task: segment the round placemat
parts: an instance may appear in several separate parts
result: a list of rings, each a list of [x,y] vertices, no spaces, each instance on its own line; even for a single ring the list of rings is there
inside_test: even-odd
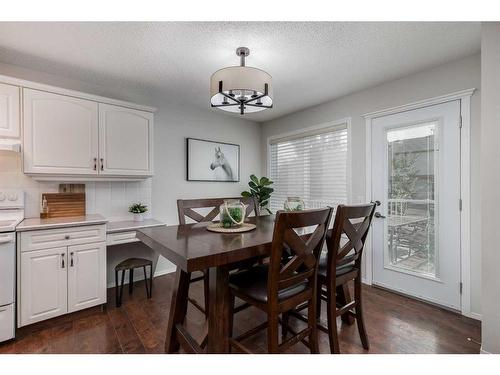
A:
[[[247,232],[252,230],[256,228],[256,224],[247,223],[243,223],[241,226],[237,227],[225,228],[221,226],[220,227],[220,223],[213,223],[206,226],[207,230],[214,232],[223,233],[238,233]]]

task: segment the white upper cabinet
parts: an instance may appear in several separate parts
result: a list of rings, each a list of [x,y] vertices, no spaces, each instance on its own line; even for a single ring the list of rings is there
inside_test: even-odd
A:
[[[106,175],[149,176],[153,174],[152,161],[153,157],[152,150],[153,118],[153,113],[127,108],[119,106],[99,103],[99,145],[100,165],[99,174]]]
[[[0,83],[0,138],[20,138],[20,89],[16,86]]]
[[[24,162],[24,172],[38,178],[58,179],[62,176],[75,179],[130,179],[145,178],[153,175],[153,152],[152,141],[154,121],[154,115],[148,107],[120,105],[100,103],[99,99],[81,94],[83,98],[79,98],[75,92],[67,92],[55,93],[37,89],[23,88]]]
[[[96,102],[48,92],[29,89],[23,89],[24,137],[24,172],[38,174],[97,175],[98,145],[98,106]]]

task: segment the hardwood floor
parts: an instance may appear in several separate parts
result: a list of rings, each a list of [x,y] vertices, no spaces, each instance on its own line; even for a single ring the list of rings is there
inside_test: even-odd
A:
[[[153,298],[148,301],[142,281],[135,284],[133,296],[124,293],[122,308],[114,307],[114,289],[108,289],[108,303],[105,309],[95,308],[32,325],[19,330],[16,339],[0,345],[0,353],[163,353],[173,274],[154,278]],[[364,286],[365,318],[371,348],[367,353],[479,353],[479,345],[466,339],[469,337],[480,343],[480,323],[433,306],[369,286]],[[338,318],[341,353],[364,353],[355,324],[351,326],[343,325]],[[265,320],[265,315],[254,308],[248,308],[235,316],[235,335],[239,334]],[[201,337],[205,324],[204,315],[189,304],[186,327],[196,337]],[[245,345],[257,353],[264,353],[266,349],[266,331],[262,332],[245,341]],[[203,285],[199,282],[192,284],[190,294],[201,302]],[[329,353],[328,338],[326,334],[319,332],[320,353]],[[290,353],[308,353],[309,349],[298,343],[290,349]],[[299,327],[303,324],[291,318],[291,322]],[[323,310],[322,321],[326,317]]]

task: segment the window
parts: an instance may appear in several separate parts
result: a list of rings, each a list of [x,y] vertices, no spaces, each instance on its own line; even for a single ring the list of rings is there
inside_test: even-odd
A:
[[[283,209],[284,201],[289,197],[298,197],[302,198],[307,208],[317,208],[327,206],[335,207],[339,204],[348,202],[347,168],[348,156],[348,140],[347,123],[341,125],[308,132],[284,138],[274,139],[270,141],[270,177],[274,182],[274,192],[271,197],[270,208],[273,212],[277,210]]]

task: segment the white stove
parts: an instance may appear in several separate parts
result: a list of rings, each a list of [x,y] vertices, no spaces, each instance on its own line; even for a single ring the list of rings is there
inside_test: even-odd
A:
[[[14,189],[0,189],[0,342],[14,338],[15,330],[15,277],[16,241],[15,228],[24,218],[24,195],[23,191]]]

